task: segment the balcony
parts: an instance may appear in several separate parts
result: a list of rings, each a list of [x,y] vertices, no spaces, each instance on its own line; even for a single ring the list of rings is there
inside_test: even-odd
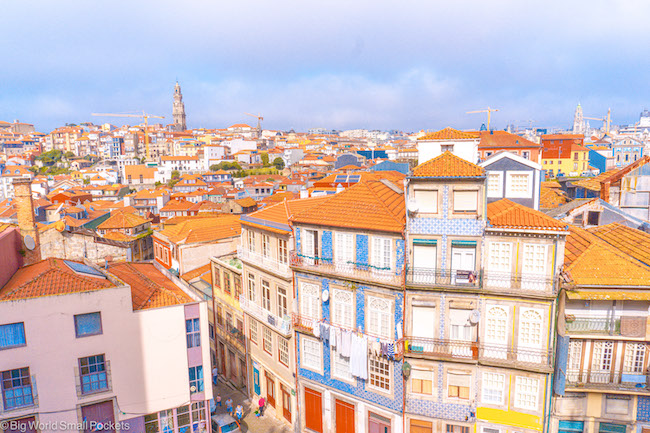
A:
[[[411,268],[407,270],[407,284],[417,286],[455,287],[472,289],[480,288],[480,272],[469,270],[447,269],[421,268]]]
[[[292,251],[290,258],[290,263],[292,267],[307,271],[313,271],[325,273],[347,279],[352,279],[360,281],[368,281],[395,286],[400,286],[402,283],[402,272],[397,272],[394,270],[377,268],[369,264],[350,262],[337,261],[331,258],[309,257],[303,256]]]
[[[518,294],[522,293],[525,294],[553,295],[557,294],[557,286],[554,282],[558,279],[554,276],[534,275],[516,275],[506,272],[498,272],[483,270],[483,288],[488,291],[503,292]]]
[[[621,336],[621,319],[613,317],[595,317],[583,316],[565,315],[565,321],[566,331],[575,334],[589,334],[612,335]]]
[[[405,337],[405,352],[409,355],[416,357],[429,357],[439,359],[477,361],[482,364],[496,365],[508,367],[532,369],[546,371],[551,371],[552,352],[545,349],[523,348],[511,348],[504,346],[487,344],[469,341],[425,338],[415,337]]]
[[[292,332],[291,323],[289,319],[285,319],[275,315],[264,309],[257,304],[249,300],[242,294],[239,297],[240,305],[243,311],[271,328],[285,337],[289,337]]]
[[[276,273],[283,277],[287,278],[291,277],[291,270],[288,263],[283,263],[275,259],[269,257],[265,257],[258,253],[252,252],[245,248],[240,247],[237,251],[237,255],[240,260],[244,260],[254,265],[259,266],[268,270]]]
[[[566,378],[567,388],[578,389],[611,390],[639,392],[650,393],[649,379],[648,374],[637,372],[603,371],[589,371],[567,370]]]

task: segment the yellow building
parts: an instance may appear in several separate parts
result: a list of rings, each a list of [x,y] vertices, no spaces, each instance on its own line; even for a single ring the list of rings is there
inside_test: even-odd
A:
[[[553,177],[560,173],[566,176],[579,176],[585,171],[589,170],[589,149],[579,144],[567,144],[549,149],[544,149],[542,153],[542,165],[549,175]]]

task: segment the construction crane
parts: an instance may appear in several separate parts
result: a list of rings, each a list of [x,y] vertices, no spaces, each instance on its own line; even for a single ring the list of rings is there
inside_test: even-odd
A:
[[[487,109],[470,111],[466,112],[466,114],[479,113],[487,113],[487,130],[490,131],[490,129],[491,112],[493,112],[499,111],[498,109],[494,109],[489,107],[485,108]]]
[[[142,114],[133,114],[111,113],[90,113],[94,116],[107,117],[128,117],[139,118],[143,119],[145,126],[144,137],[146,153],[146,160],[149,161],[150,159],[149,139],[148,134],[148,119],[153,118],[164,119],[164,116],[159,116],[146,113],[143,110]]]
[[[603,126],[605,126],[605,134],[609,134],[610,130],[611,118],[611,108],[609,108],[607,114],[607,116],[602,118],[596,118],[583,116],[583,119],[594,120],[601,121],[603,122]]]
[[[261,135],[262,130],[261,129],[261,122],[263,119],[263,118],[260,114],[256,115],[248,113],[243,113],[246,115],[257,118],[257,127],[258,135]]]

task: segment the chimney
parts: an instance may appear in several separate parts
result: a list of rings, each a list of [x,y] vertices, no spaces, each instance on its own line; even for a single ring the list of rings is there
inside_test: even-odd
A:
[[[309,196],[309,191],[303,186],[300,190],[300,197],[301,199],[310,197]]]
[[[33,201],[32,197],[31,180],[28,178],[15,178],[13,182],[15,200],[17,211],[18,224],[22,238],[22,246],[25,253],[24,265],[30,265],[41,260],[40,242],[38,230],[35,222]]]
[[[344,189],[344,187],[339,183],[336,187],[336,192],[337,194],[343,191]]]

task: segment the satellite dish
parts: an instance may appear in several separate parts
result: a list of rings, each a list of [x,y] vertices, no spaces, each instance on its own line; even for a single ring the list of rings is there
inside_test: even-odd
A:
[[[471,324],[477,324],[480,320],[480,312],[477,310],[475,309],[471,311],[470,315],[469,320]]]
[[[195,392],[196,390],[196,386],[192,385],[190,388],[191,393],[192,392]]]
[[[324,290],[322,293],[322,300],[323,302],[327,302],[329,298],[329,292],[328,290]]]
[[[26,248],[33,251],[36,246],[34,238],[30,235],[26,235],[23,240]]]
[[[418,207],[416,202],[414,201],[409,201],[408,204],[408,211],[411,212],[416,212],[418,211]]]

